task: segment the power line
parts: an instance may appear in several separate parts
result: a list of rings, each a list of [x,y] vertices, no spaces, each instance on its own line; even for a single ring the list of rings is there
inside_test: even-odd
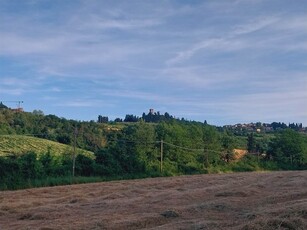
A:
[[[177,145],[163,141],[163,143],[174,147],[186,150],[197,151],[203,151],[203,147],[202,149],[197,149],[185,147]]]
[[[204,151],[204,148],[193,148],[181,146],[167,142],[163,141],[164,140],[149,142],[137,140],[119,139],[110,139],[106,141],[109,142],[122,142],[130,144],[143,144],[150,145],[157,144],[161,144],[161,142],[172,147],[190,151]],[[0,134],[0,136],[34,136],[32,137],[40,136],[44,137],[49,136],[51,135],[47,133],[42,133],[40,134]],[[219,151],[211,149],[205,149],[205,151],[210,152],[221,153],[221,151]]]

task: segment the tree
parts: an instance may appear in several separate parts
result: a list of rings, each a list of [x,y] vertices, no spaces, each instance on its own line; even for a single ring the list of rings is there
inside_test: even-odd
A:
[[[94,160],[88,157],[81,154],[79,154],[76,158],[76,174],[82,176],[89,176],[93,175],[94,169]]]
[[[40,116],[44,116],[44,114],[42,110],[33,110],[32,114],[33,113],[35,115]]]
[[[8,107],[1,102],[0,103],[0,109],[8,109]]]
[[[251,134],[248,134],[247,139],[247,149],[249,153],[251,153],[255,151],[256,149],[256,141],[253,133],[249,133]]]
[[[222,137],[222,146],[224,149],[224,155],[223,157],[226,162],[230,162],[233,159],[234,153],[235,142],[233,136],[225,132]]]
[[[44,176],[52,176],[54,169],[54,162],[53,158],[51,154],[51,150],[52,149],[48,148],[48,151],[40,156],[40,159],[39,159],[41,163],[43,170]]]
[[[105,116],[99,115],[98,118],[98,123],[108,123],[109,119],[107,116]]]
[[[122,119],[121,118],[117,118],[113,121],[116,122],[122,122]]]
[[[212,126],[208,125],[204,125],[203,130],[203,137],[204,151],[203,162],[205,167],[209,167],[211,165],[216,165],[220,162],[221,158],[220,154],[217,153],[220,152],[221,148],[220,139],[220,135],[216,129]]]
[[[125,117],[124,122],[136,122],[140,119],[134,115],[130,114],[127,114]]]
[[[166,120],[172,119],[172,118],[169,113],[165,112],[164,116]]]
[[[107,176],[119,174],[121,170],[119,162],[115,159],[114,155],[107,149],[101,149],[95,154],[96,158],[95,159],[95,173],[101,176]]]
[[[306,167],[307,161],[307,152],[306,143],[303,138],[301,134],[291,129],[286,129],[280,133],[270,144],[268,153],[273,159],[287,167],[290,165],[293,167]]]
[[[37,178],[41,175],[42,169],[42,167],[40,163],[37,159],[37,154],[33,152],[30,152],[20,156],[19,160],[21,167],[21,172],[24,179],[33,179]]]
[[[147,124],[143,121],[141,121],[137,123],[135,131],[133,135],[133,139],[135,140],[136,144],[136,153],[138,158],[138,162],[143,166],[146,172],[149,172],[158,171],[159,165],[157,153],[155,150],[155,144],[156,136],[154,126],[150,124]]]
[[[71,136],[69,134],[63,133],[64,134],[60,134],[57,136],[57,140],[59,143],[66,144],[71,144]]]

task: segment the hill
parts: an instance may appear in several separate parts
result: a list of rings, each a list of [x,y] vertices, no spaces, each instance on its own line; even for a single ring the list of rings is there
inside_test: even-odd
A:
[[[46,153],[48,151],[55,155],[58,155],[70,152],[72,152],[72,146],[44,139],[29,136],[17,135],[0,135],[0,156],[13,155],[19,155],[24,153],[33,152],[37,153],[38,155],[42,153]],[[94,154],[92,152],[84,150],[78,148],[77,151],[79,153],[89,157],[94,158]]]
[[[204,173],[288,169],[307,169],[307,143],[304,135],[292,129],[285,129],[275,133],[250,133],[236,134],[226,128],[213,126],[199,122],[174,119],[163,119],[155,123],[150,119],[146,122],[146,115],[141,119],[136,119],[132,114],[133,122],[126,118],[124,122],[109,122],[105,123],[69,120],[52,115],[46,116],[42,113],[17,112],[7,109],[0,109],[0,135],[4,135],[0,141],[0,156],[10,154],[18,155],[21,157],[0,157],[0,189],[12,189],[64,183],[48,182],[47,178],[55,178],[63,181],[72,174],[75,168],[75,176],[86,177],[120,177],[127,176],[137,178],[146,176],[150,177],[164,175],[176,175]],[[91,159],[80,153],[76,158],[72,158],[72,143],[76,143],[77,147],[94,153]],[[43,137],[49,140],[36,139],[28,136],[36,136]],[[53,141],[60,143],[55,145],[48,141]],[[160,116],[151,113],[147,116]],[[240,153],[233,151],[240,148]],[[101,121],[108,120],[101,117]]]
[[[286,172],[262,172],[185,176],[125,181],[108,182],[67,186],[0,192],[0,229],[125,229],[234,229],[246,230],[251,229],[307,229],[307,171],[288,171]]]

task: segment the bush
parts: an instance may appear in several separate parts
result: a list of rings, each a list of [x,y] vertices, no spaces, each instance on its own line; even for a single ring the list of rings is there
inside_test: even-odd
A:
[[[90,158],[83,155],[78,155],[76,158],[76,175],[83,176],[92,176],[94,172],[94,160]]]

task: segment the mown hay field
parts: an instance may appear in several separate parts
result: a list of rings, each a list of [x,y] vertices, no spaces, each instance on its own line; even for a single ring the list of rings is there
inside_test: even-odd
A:
[[[145,179],[87,184],[0,192],[0,229],[116,229],[238,229],[242,230],[255,229],[307,229],[307,171],[289,171],[285,172],[258,172],[206,175],[200,175]]]

